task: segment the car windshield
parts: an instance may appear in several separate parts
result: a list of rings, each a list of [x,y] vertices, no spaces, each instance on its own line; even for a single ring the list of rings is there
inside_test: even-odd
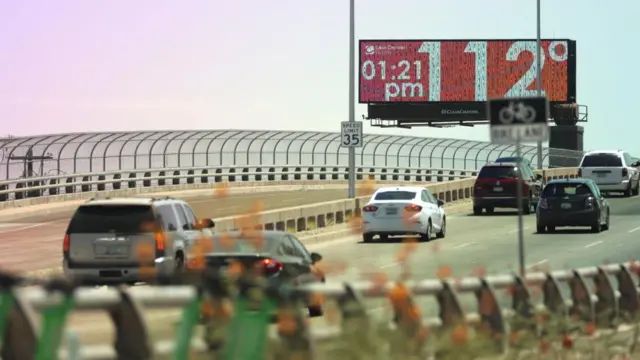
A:
[[[596,154],[592,154],[585,156],[582,162],[581,167],[622,167],[622,162],[621,157],[615,154],[603,153]]]
[[[155,223],[155,217],[151,206],[145,205],[89,205],[79,207],[75,213],[69,225],[68,233],[111,233],[111,232],[131,234],[145,232],[144,227]]]
[[[416,192],[412,191],[384,191],[376,194],[373,200],[413,200],[416,196]]]
[[[278,240],[271,236],[263,236],[260,232],[256,232],[256,236],[248,237],[250,236],[235,234],[220,234],[212,237],[212,254],[219,253],[269,253],[277,241]]]
[[[543,191],[543,197],[559,197],[575,195],[592,195],[591,191],[587,185],[582,183],[551,183],[546,186]]]
[[[478,175],[478,178],[485,178],[498,179],[513,178],[518,177],[518,173],[517,168],[509,166],[484,166]]]

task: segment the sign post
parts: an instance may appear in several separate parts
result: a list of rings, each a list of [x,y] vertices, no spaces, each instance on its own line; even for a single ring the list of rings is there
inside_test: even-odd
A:
[[[342,142],[343,146],[348,146],[348,198],[354,199],[356,196],[355,181],[355,147],[360,147],[362,140],[362,123],[355,125],[355,96],[356,92],[355,79],[356,74],[355,65],[355,0],[350,0],[349,3],[349,89],[349,95],[348,99],[349,103],[349,109],[348,120],[354,126],[360,126],[360,134],[358,142],[356,145],[345,145],[344,135],[342,137]],[[342,125],[343,133],[344,134],[345,124],[343,121]]]
[[[341,123],[341,146],[349,149],[349,160],[348,183],[349,187],[348,198],[355,198],[355,148],[362,147],[363,135],[363,129],[362,122],[358,121],[345,121]]]
[[[522,158],[520,146],[522,142],[538,142],[547,141],[549,136],[548,120],[549,116],[549,104],[546,97],[530,97],[526,98],[497,99],[488,101],[487,112],[489,116],[491,142],[497,144],[515,144],[517,159]],[[518,247],[520,271],[521,276],[525,276],[525,263],[523,221],[523,181],[522,172],[519,165],[516,199],[518,208]]]

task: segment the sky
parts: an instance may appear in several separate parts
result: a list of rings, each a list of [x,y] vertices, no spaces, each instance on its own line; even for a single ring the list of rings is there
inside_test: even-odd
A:
[[[0,135],[31,135],[63,132],[186,129],[241,129],[339,131],[340,122],[348,119],[349,37],[347,0],[302,1],[214,0],[55,0],[8,1],[0,1]],[[578,103],[588,106],[588,122],[585,126],[585,149],[617,148],[640,154],[635,122],[637,94],[639,51],[635,42],[640,31],[638,1],[542,0],[542,38],[569,38],[577,41]],[[450,0],[446,1],[406,0],[356,0],[356,38],[361,39],[486,39],[536,38],[536,2],[532,0]],[[488,126],[446,128],[378,129],[365,124],[365,132],[488,141]],[[357,119],[366,113],[365,105],[356,106]]]

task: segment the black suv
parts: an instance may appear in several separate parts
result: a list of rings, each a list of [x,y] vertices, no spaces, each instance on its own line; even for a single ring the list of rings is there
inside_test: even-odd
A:
[[[530,166],[525,162],[516,163],[512,162],[497,162],[484,165],[480,171],[474,185],[473,204],[473,208],[474,214],[478,215],[482,213],[483,209],[488,213],[493,213],[495,208],[513,208],[517,209],[517,203],[516,198],[518,177],[521,170],[523,177],[523,212],[528,215],[537,205],[542,187],[542,176],[534,173]]]

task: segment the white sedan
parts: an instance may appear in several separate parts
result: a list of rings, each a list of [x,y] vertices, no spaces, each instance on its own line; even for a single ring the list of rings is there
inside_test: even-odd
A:
[[[362,208],[363,231],[363,242],[371,242],[376,234],[383,241],[387,240],[389,236],[404,235],[419,235],[421,241],[430,241],[433,235],[439,238],[444,238],[446,229],[446,215],[443,208],[444,202],[437,199],[428,189],[417,187],[385,187],[379,189],[375,192],[366,206]]]

